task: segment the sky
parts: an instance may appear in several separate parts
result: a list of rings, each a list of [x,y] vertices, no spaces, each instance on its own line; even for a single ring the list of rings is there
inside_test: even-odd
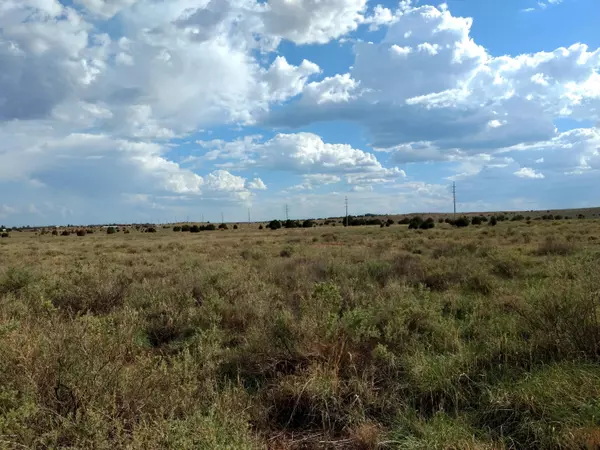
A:
[[[521,210],[600,206],[600,35],[597,31],[600,3],[596,0],[449,0],[445,3],[402,0],[0,0],[0,223],[11,226],[28,225],[195,221],[252,221],[283,218],[288,204],[290,218],[343,216],[346,196],[351,214],[378,213],[444,212],[452,209],[451,183],[456,183],[458,211]]]

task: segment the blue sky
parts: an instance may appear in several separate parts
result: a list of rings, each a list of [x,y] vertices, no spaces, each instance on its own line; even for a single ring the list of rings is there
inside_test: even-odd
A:
[[[0,221],[7,225],[201,220],[245,221],[250,210],[254,221],[282,217],[287,203],[294,218],[342,215],[346,196],[352,213],[442,212],[451,210],[450,184],[457,183],[461,211],[556,208],[597,206],[600,187],[600,35],[597,31],[600,3],[594,0],[448,0],[445,4],[423,1],[298,0],[4,0],[0,5]]]

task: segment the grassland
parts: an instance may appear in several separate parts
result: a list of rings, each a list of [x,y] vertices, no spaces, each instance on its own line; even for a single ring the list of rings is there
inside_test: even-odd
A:
[[[320,227],[277,231],[244,229],[190,234],[161,229],[156,233],[96,233],[80,237],[15,233],[0,242],[0,448],[163,449],[378,449],[507,449],[600,448],[600,221],[584,220],[510,222],[457,229],[444,224],[426,232],[405,227]]]

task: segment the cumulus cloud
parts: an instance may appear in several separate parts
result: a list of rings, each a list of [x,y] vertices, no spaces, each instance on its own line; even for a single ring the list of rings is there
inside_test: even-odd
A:
[[[522,178],[541,179],[545,178],[543,174],[535,171],[535,170],[531,168],[524,167],[513,173],[516,176]]]
[[[260,168],[304,174],[310,185],[336,180],[338,176],[346,174],[350,183],[363,183],[368,180],[374,183],[382,182],[405,176],[404,172],[397,168],[386,168],[379,162],[374,154],[354,148],[347,144],[333,144],[324,142],[321,137],[312,133],[304,132],[291,134],[280,133],[271,139],[262,142],[256,136],[231,142],[215,141],[201,142],[202,146],[208,150],[207,155],[216,160],[228,160],[220,165],[224,167],[243,168]]]
[[[255,178],[252,180],[247,182],[246,185],[247,189],[254,190],[267,190],[267,187],[265,183],[259,178]]]
[[[346,34],[356,29],[364,20],[364,14],[368,0],[298,0],[294,1],[282,0],[268,0],[263,15],[266,33],[290,40],[298,44],[318,43],[322,44]]]
[[[550,139],[556,134],[554,119],[565,117],[580,120],[598,121],[600,117],[600,50],[577,44],[551,52],[493,57],[470,37],[471,19],[453,16],[446,7],[421,6],[404,8],[379,43],[358,42],[355,47],[355,61],[349,73],[308,84],[302,97],[287,108],[277,110],[265,119],[265,123],[293,127],[303,126],[317,121],[346,120],[359,123],[368,129],[373,146],[384,148],[424,141],[432,142],[436,147],[453,152],[457,147],[471,153],[482,153],[523,142],[531,143]],[[344,102],[325,102],[317,93],[331,91],[334,85]]]

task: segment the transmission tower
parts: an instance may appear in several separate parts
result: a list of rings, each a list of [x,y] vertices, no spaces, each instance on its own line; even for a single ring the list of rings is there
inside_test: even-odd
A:
[[[452,186],[453,200],[453,219],[456,220],[456,184],[454,181]]]
[[[345,226],[348,226],[348,199],[346,195],[345,200]]]

